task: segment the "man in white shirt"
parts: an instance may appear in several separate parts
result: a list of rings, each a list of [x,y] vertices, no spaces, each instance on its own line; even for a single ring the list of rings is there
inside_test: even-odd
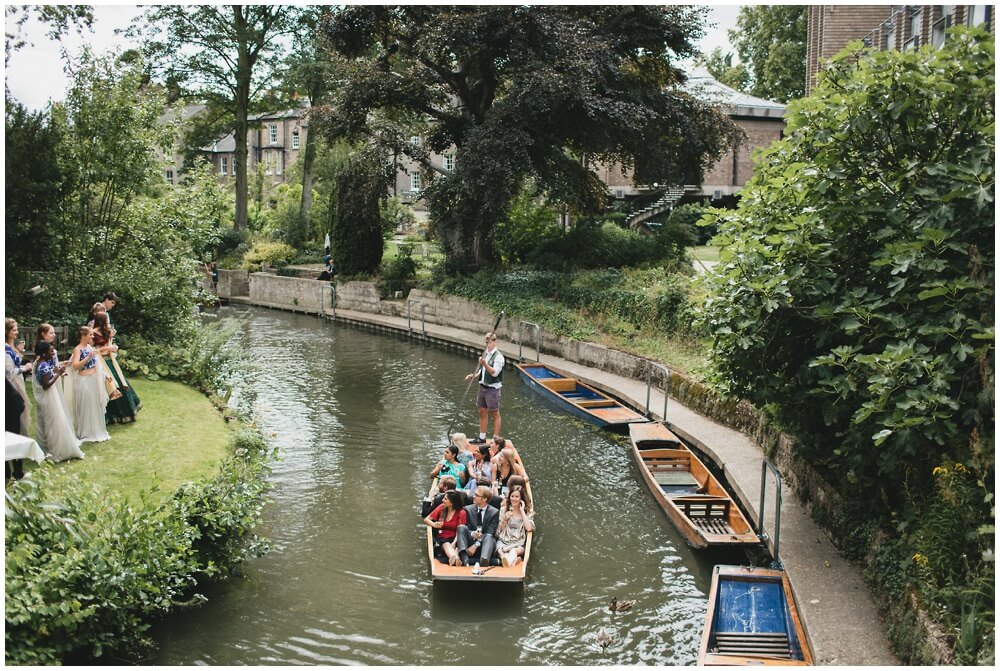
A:
[[[469,442],[481,444],[485,442],[488,423],[488,417],[492,417],[494,437],[499,436],[501,428],[500,403],[501,397],[502,377],[505,359],[496,346],[496,333],[487,333],[486,338],[486,350],[479,360],[479,367],[477,371],[464,377],[467,381],[479,376],[479,390],[477,396],[477,406],[479,410],[479,437]]]

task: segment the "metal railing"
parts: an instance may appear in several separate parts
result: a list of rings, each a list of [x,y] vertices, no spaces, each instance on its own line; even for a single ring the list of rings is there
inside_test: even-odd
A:
[[[330,290],[331,294],[330,306],[333,311],[335,317],[335,313],[337,301],[337,293],[335,284],[330,283],[330,284],[321,285],[320,290],[321,295],[320,298],[320,306],[319,317],[325,317],[325,306],[326,308],[325,300],[326,290]]]
[[[422,299],[408,299],[407,304],[407,324],[408,332],[411,336],[413,332],[411,324],[411,306],[414,302],[420,304],[421,308],[422,334],[425,338],[427,336],[425,315],[426,305]]]
[[[523,327],[530,326],[534,328],[536,347],[536,362],[540,360],[540,328],[538,324],[532,322],[521,320],[519,324],[518,332],[519,360],[523,360],[522,351],[522,341]]]
[[[762,463],[761,480],[761,489],[758,522],[758,530],[761,540],[766,544],[770,537],[766,532],[764,527],[767,475],[769,471],[773,474],[776,486],[775,499],[775,523],[772,568],[781,569],[782,565],[779,556],[780,530],[780,522],[782,499],[782,478],[776,467],[766,457]]]
[[[645,413],[647,417],[652,418],[650,406],[651,401],[652,373],[653,368],[657,368],[663,371],[664,386],[663,384],[664,401],[662,419],[663,423],[667,421],[667,411],[670,385],[671,371],[664,365],[648,361],[647,374],[647,388],[646,409]]]

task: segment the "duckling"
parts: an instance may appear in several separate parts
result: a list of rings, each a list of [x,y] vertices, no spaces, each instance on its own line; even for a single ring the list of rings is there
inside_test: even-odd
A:
[[[607,631],[602,627],[596,634],[596,642],[603,652],[615,641],[615,635]]]
[[[623,612],[629,610],[634,606],[635,602],[634,600],[622,601],[618,601],[617,597],[612,597],[609,607],[611,612]]]

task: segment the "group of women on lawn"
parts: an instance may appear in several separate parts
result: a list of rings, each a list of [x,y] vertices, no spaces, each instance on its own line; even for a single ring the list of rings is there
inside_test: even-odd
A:
[[[23,341],[18,341],[18,324],[14,319],[5,318],[5,370],[9,395],[12,389],[19,396],[24,406],[16,426],[8,426],[6,430],[28,435],[31,419],[24,375],[30,372],[36,405],[35,438],[48,458],[55,461],[84,457],[81,443],[110,440],[106,424],[133,422],[142,403],[129,385],[117,361],[118,346],[113,343],[117,331],[112,327],[108,310],[116,304],[118,298],[110,292],[103,300],[92,307],[87,325],[79,327],[75,335],[78,342],[68,359],[60,363],[55,345],[56,332],[52,325],[44,323],[38,327],[33,362],[25,362]]]

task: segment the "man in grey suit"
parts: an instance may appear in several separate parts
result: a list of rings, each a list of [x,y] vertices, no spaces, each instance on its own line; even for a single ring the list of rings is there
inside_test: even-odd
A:
[[[484,566],[489,566],[496,544],[496,536],[499,519],[499,511],[488,503],[493,495],[489,487],[479,485],[473,498],[473,503],[465,508],[468,524],[459,526],[457,530],[457,548],[464,565],[477,562]]]

